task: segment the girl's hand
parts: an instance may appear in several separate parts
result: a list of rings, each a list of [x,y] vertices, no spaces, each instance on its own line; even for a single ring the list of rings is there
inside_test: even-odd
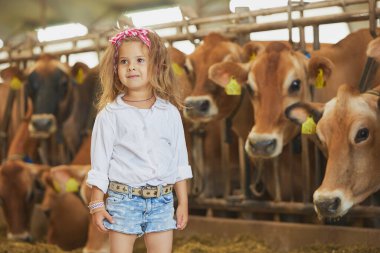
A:
[[[187,205],[183,205],[179,204],[176,211],[177,227],[178,230],[182,230],[187,226],[188,220],[188,207]]]
[[[107,232],[108,230],[104,227],[103,222],[104,219],[108,220],[110,223],[114,223],[113,219],[112,218],[108,212],[104,209],[97,211],[96,212],[92,214],[92,221],[96,227],[97,227],[99,231],[103,232]]]

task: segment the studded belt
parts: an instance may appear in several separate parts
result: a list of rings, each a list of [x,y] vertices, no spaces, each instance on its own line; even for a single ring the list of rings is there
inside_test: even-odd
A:
[[[129,194],[137,196],[140,196],[144,198],[148,198],[159,197],[159,196],[171,193],[173,190],[173,185],[159,186],[146,186],[135,188],[136,187],[131,187],[127,185],[115,182],[110,182],[109,187],[110,190],[117,192]]]

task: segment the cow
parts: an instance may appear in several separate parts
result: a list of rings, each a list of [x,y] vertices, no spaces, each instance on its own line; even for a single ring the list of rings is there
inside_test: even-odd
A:
[[[90,223],[89,214],[87,208],[88,203],[83,201],[83,199],[80,195],[80,188],[84,178],[91,165],[59,165],[45,172],[42,176],[42,181],[45,187],[45,194],[42,203],[37,207],[42,211],[46,213],[48,217],[47,242],[54,244],[65,250],[72,250],[84,246],[88,238],[87,233]]]
[[[328,158],[325,175],[322,184],[314,193],[313,197],[316,212],[320,217],[335,218],[344,216],[352,206],[359,203],[380,189],[380,183],[377,179],[379,174],[376,166],[379,162],[376,152],[379,148],[377,139],[380,120],[378,116],[380,105],[379,101],[380,91],[380,85],[362,94],[351,84],[338,85],[339,87],[337,96],[326,103],[300,103],[293,105],[286,109],[286,114],[289,119],[301,124],[312,117],[316,124],[316,140]],[[379,61],[380,39],[375,39],[368,44],[367,55]]]
[[[8,150],[7,145],[12,139],[15,133],[15,131],[20,124],[24,116],[25,110],[25,99],[24,88],[25,74],[17,67],[11,66],[1,71],[0,75],[3,80],[3,84],[0,84],[0,97],[2,97],[0,104],[0,124],[1,126],[0,131],[5,131],[1,134],[4,139],[0,140],[1,146],[0,161],[6,158],[1,156],[5,156]],[[8,100],[10,101],[13,100],[13,103],[9,104],[11,108],[7,108]],[[9,116],[6,116],[6,110],[11,110],[8,112]],[[13,96],[10,94],[16,94]],[[4,118],[8,117],[8,119]]]
[[[99,71],[97,67],[90,69],[85,64],[78,62],[71,68],[72,76],[75,77],[75,87],[73,90],[73,99],[72,110],[69,117],[63,122],[63,134],[65,141],[65,143],[69,151],[71,157],[74,157],[79,149],[83,139],[87,134],[87,129],[91,129],[95,116],[95,98],[99,85]]]
[[[190,121],[195,129],[194,134],[201,134],[199,130],[205,131],[206,135],[203,142],[204,154],[204,169],[202,177],[203,184],[205,187],[204,196],[208,197],[223,196],[223,189],[218,186],[224,184],[223,177],[215,177],[222,167],[222,162],[219,158],[222,154],[221,148],[223,128],[227,129],[226,139],[232,143],[229,153],[231,160],[231,166],[233,171],[238,168],[238,155],[237,140],[235,137],[235,132],[230,132],[230,127],[229,123],[227,127],[222,126],[222,119],[227,119],[232,122],[232,129],[241,128],[246,126],[246,124],[240,124],[239,121],[249,120],[251,113],[241,114],[239,108],[243,107],[249,110],[250,106],[246,106],[249,101],[242,96],[235,96],[232,98],[233,102],[229,104],[223,103],[224,98],[223,91],[214,85],[212,81],[208,79],[208,68],[214,63],[230,59],[240,59],[243,49],[237,44],[230,41],[221,35],[216,33],[211,33],[205,37],[200,45],[196,48],[194,52],[186,57],[184,67],[187,72],[187,78],[190,80],[192,87],[191,93],[185,98],[184,105],[185,103],[184,113],[185,119]],[[239,173],[230,173],[238,180]],[[248,134],[249,126],[244,129]],[[198,156],[193,159],[199,161]]]
[[[290,106],[286,112],[288,118],[298,123],[302,123],[311,117],[316,123],[316,134],[328,157],[325,175],[322,183],[314,193],[313,197],[315,209],[320,217],[335,218],[341,217],[347,213],[353,205],[360,203],[373,193],[380,189],[380,173],[377,167],[380,161],[378,153],[380,146],[378,139],[380,135],[380,119],[379,115],[380,105],[380,86],[376,86],[373,90],[360,94],[358,89],[346,84],[339,87],[337,96],[326,103],[300,103]]]
[[[68,158],[65,151],[63,133],[62,131],[63,123],[69,116],[72,108],[73,96],[73,88],[71,75],[68,67],[57,60],[54,56],[47,54],[42,54],[29,71],[26,85],[27,95],[33,100],[34,111],[29,126],[32,138],[41,139],[46,153],[44,157],[40,157],[41,162],[53,165],[67,162]]]

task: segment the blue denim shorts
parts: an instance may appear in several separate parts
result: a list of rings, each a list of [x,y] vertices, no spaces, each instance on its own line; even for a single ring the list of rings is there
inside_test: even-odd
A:
[[[113,218],[114,223],[109,223],[106,219],[103,221],[104,225],[107,229],[127,234],[136,234],[137,236],[141,236],[145,233],[165,231],[176,229],[176,221],[174,218],[174,210],[173,193],[166,194],[159,197],[151,198],[144,198],[125,193],[121,193],[110,190],[108,190],[108,196],[106,200],[106,209]]]

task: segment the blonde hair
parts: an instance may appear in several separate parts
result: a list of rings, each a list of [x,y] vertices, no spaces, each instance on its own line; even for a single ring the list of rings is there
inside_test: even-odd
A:
[[[182,107],[182,95],[178,86],[175,75],[173,71],[170,57],[167,49],[161,38],[153,31],[149,30],[148,37],[150,39],[151,43],[148,56],[148,75],[149,81],[152,86],[154,92],[157,96],[170,102],[177,107]],[[100,62],[100,73],[99,73],[101,84],[100,94],[97,106],[99,112],[109,103],[115,100],[118,95],[127,91],[127,89],[120,81],[117,74],[114,70],[114,62],[119,62],[114,60],[116,47],[110,43],[109,43]],[[137,37],[127,37],[122,41],[142,41]]]

